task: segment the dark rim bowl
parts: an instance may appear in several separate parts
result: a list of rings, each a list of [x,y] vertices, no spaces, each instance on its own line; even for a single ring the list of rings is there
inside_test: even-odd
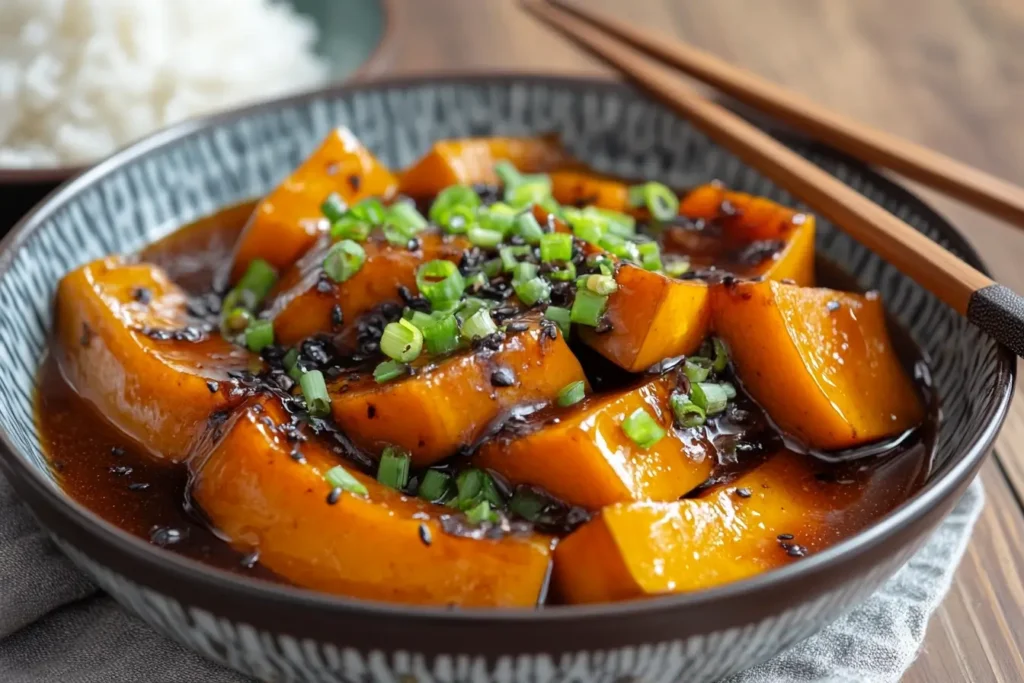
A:
[[[296,638],[312,638],[367,651],[381,649],[424,653],[469,652],[491,658],[507,654],[597,651],[681,639],[688,645],[702,639],[697,650],[726,646],[714,638],[753,639],[740,658],[714,671],[719,675],[759,661],[812,632],[865,597],[904,562],[955,503],[978,470],[1005,417],[1015,381],[1015,358],[860,246],[829,228],[818,240],[829,249],[851,250],[847,264],[858,274],[888,282],[917,327],[911,330],[919,344],[931,335],[954,339],[963,355],[978,347],[978,359],[953,360],[949,373],[974,373],[985,394],[985,415],[976,417],[921,491],[868,529],[795,564],[710,590],[632,602],[586,606],[558,606],[542,609],[451,610],[367,602],[229,575],[157,548],[111,525],[62,493],[12,436],[10,416],[0,411],[1,464],[21,495],[66,551],[109,591],[167,633],[196,646],[178,627],[124,594],[128,585],[161,595],[268,632],[283,631]],[[486,99],[520,87],[542,93],[567,93],[578,99],[599,98],[650,109],[670,124],[675,118],[621,84],[596,79],[551,77],[534,74],[466,75],[386,80],[328,89],[182,124],[160,132],[108,158],[56,191],[19,223],[0,245],[0,301],[10,304],[3,291],[19,253],[66,206],[120,168],[187,144],[194,136],[253,116],[270,116],[344,98],[378,98],[382,104],[399,100],[384,94],[422,93],[435,107],[450,89]],[[921,228],[978,268],[982,262],[961,234],[910,193],[837,152],[792,137],[785,140],[811,159],[835,169],[842,179],[894,209],[919,217]],[[724,166],[752,190],[786,201],[791,198],[738,163],[727,159]],[[685,135],[707,155],[732,157],[677,120],[673,136]],[[601,139],[611,157],[616,156],[618,128]],[[586,104],[574,126],[590,121]],[[470,106],[454,101],[452,113]],[[971,411],[970,404],[949,409]]]

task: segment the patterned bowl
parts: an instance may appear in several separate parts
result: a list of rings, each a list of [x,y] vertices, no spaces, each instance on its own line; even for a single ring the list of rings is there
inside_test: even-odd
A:
[[[0,379],[10,390],[0,395],[4,470],[60,547],[119,602],[164,633],[212,659],[268,681],[522,681],[713,680],[748,667],[805,638],[866,597],[901,566],[951,508],[978,469],[1004,417],[1012,392],[1015,365],[1009,353],[867,249],[823,221],[817,248],[856,275],[863,286],[879,289],[891,310],[929,355],[943,412],[934,470],[926,487],[869,529],[801,562],[744,581],[698,593],[619,604],[526,610],[453,611],[362,602],[228,575],[164,551],[111,526],[64,495],[45,464],[33,422],[30,388],[45,347],[55,283],[69,268],[107,253],[131,251],[187,222],[269,190],[335,125],[346,124],[387,164],[407,165],[440,137],[558,131],[571,151],[600,170],[625,176],[657,178],[679,188],[717,178],[733,187],[791,204],[795,200],[667,110],[619,84],[590,80],[511,75],[393,81],[335,89],[259,106],[166,130],[104,161],[46,200],[3,241],[0,269]],[[846,157],[806,142],[790,141],[796,149],[974,265],[981,265],[974,251],[954,228],[912,195]]]

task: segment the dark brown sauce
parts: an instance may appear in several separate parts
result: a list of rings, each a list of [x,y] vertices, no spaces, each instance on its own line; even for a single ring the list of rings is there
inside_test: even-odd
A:
[[[177,553],[221,569],[280,582],[287,581],[262,567],[254,556],[236,552],[207,525],[200,512],[188,509],[187,467],[157,463],[70,388],[52,354],[46,354],[38,376],[37,419],[44,449],[60,482],[70,496],[116,526]],[[930,406],[926,425],[897,444],[888,444],[879,449],[886,457],[870,457],[836,465],[808,454],[818,470],[817,479],[839,486],[859,486],[864,493],[857,510],[832,521],[829,543],[864,527],[902,502],[924,483],[930,466],[939,409],[929,386],[921,386]],[[139,259],[159,265],[193,296],[200,297],[210,291],[254,205],[250,203],[231,208],[178,231],[140,251]],[[743,395],[729,411],[693,433],[692,438],[706,441],[717,456],[717,468],[706,486],[728,482],[754,466],[782,440],[758,405]],[[572,345],[596,390],[613,390],[636,382],[638,378],[619,369],[585,346]],[[889,331],[906,368],[926,368],[925,360],[904,331],[892,323]],[[856,289],[855,281],[835,266],[819,261],[820,282],[843,289]],[[566,511],[574,516],[563,533],[582,521],[579,509]],[[504,423],[494,425],[494,431],[511,428]],[[562,520],[547,528],[557,531]],[[660,370],[670,371],[669,363]]]

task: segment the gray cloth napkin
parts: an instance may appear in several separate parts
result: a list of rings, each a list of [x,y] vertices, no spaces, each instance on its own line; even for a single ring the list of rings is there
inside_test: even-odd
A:
[[[203,659],[152,631],[146,624],[123,611],[112,599],[101,593],[54,546],[16,497],[9,483],[0,476],[0,629],[0,681],[7,683],[235,683],[249,680]],[[923,639],[928,618],[949,588],[955,568],[964,552],[972,528],[984,503],[980,482],[975,482],[927,544],[871,599],[829,627],[767,663],[734,677],[729,683],[886,683],[897,681],[915,657]]]

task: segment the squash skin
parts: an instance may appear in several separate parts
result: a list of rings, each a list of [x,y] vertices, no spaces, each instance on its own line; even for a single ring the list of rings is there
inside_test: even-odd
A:
[[[318,235],[329,227],[320,207],[329,194],[336,193],[349,205],[368,197],[391,197],[397,188],[397,178],[363,146],[347,128],[340,127],[333,130],[315,151],[275,189],[258,203],[249,221],[238,240],[232,260],[229,279],[232,284],[241,277],[252,260],[261,257],[282,273],[314,244]]]
[[[540,325],[540,315],[530,314],[520,319],[530,325],[526,331],[508,336],[499,351],[471,350],[440,359],[422,358],[413,364],[418,373],[378,385],[370,375],[359,373],[343,376],[328,385],[334,419],[357,446],[376,456],[389,443],[410,451],[415,467],[427,466],[455,453],[460,447],[472,444],[503,411],[523,403],[546,403],[554,400],[565,385],[578,380],[586,381],[582,368],[559,333],[550,339]],[[499,367],[511,369],[515,376],[515,384],[507,387],[492,386],[491,375]]]
[[[334,241],[326,235],[292,267],[276,286],[267,309],[274,324],[275,340],[279,343],[292,346],[317,333],[340,332],[377,306],[387,302],[402,303],[398,288],[404,286],[413,294],[418,294],[415,276],[417,268],[425,262],[437,259],[458,263],[470,243],[462,237],[444,236],[432,229],[419,234],[419,248],[415,250],[389,244],[377,230],[363,243],[366,259],[361,270],[341,284],[325,279],[327,290],[322,292],[320,284],[324,258]],[[342,326],[333,325],[332,310],[335,305],[340,306],[343,317]]]
[[[289,454],[292,447],[280,432],[263,421],[268,416],[275,426],[289,420],[277,400],[260,398],[238,409],[218,439],[212,439],[193,462],[192,498],[235,548],[244,552],[258,550],[261,564],[301,587],[358,598],[411,604],[474,607],[532,607],[540,600],[549,568],[552,538],[538,534],[510,535],[498,540],[455,537],[443,532],[440,519],[453,510],[401,494],[354,470],[314,438],[297,445],[306,462],[296,462]],[[334,506],[325,501],[331,489],[322,474],[340,463],[370,492],[366,497],[344,492]],[[426,530],[429,544],[421,540],[421,528]]]
[[[433,195],[453,184],[478,184],[494,185],[500,182],[493,169],[496,162],[506,160],[523,173],[532,173],[545,171],[575,163],[561,145],[557,135],[546,135],[533,137],[464,138],[438,141],[420,160],[399,175],[399,192],[418,197]]]
[[[146,264],[129,264],[119,257],[109,257],[86,264],[67,274],[58,285],[56,299],[55,350],[62,372],[76,391],[123,431],[146,448],[155,459],[178,462],[187,457],[194,439],[212,413],[232,403],[225,388],[207,383],[228,381],[227,371],[246,369],[253,360],[249,352],[229,344],[215,331],[201,342],[159,340],[145,334],[141,329],[176,330],[195,322],[186,312],[186,295],[159,268]],[[136,300],[133,292],[143,287],[151,298],[148,303]]]
[[[730,347],[732,361],[744,386],[782,430],[809,447],[828,450],[853,447],[903,432],[920,424],[925,414],[921,399],[894,352],[887,332],[883,304],[877,296],[853,294],[765,281],[715,286],[712,292],[715,329]]]
[[[563,501],[589,509],[598,509],[614,503],[643,500],[674,501],[704,482],[712,473],[714,450],[674,429],[669,397],[676,385],[676,378],[667,376],[654,379],[629,390],[589,397],[575,406],[541,413],[535,431],[520,435],[501,435],[483,445],[473,459],[477,466],[495,471],[512,484],[529,484],[541,487]],[[623,431],[621,425],[625,418],[639,408],[644,408],[666,431],[666,436],[648,449],[639,448]]]

